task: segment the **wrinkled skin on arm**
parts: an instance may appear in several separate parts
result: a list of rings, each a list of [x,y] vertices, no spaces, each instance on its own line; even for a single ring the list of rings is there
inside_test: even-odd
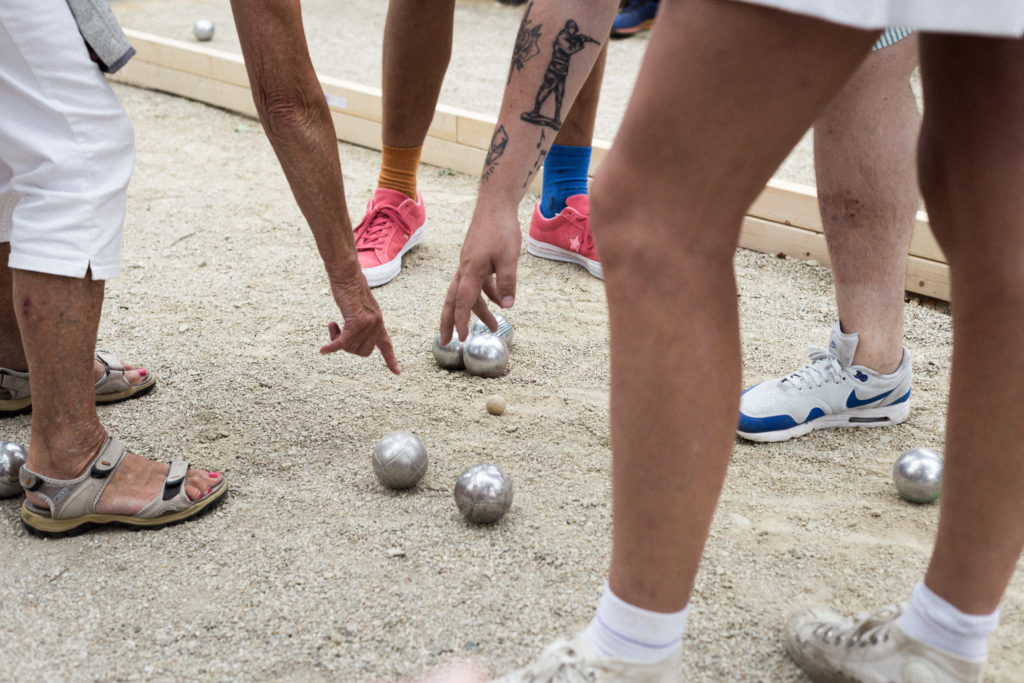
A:
[[[331,321],[328,326],[330,339],[319,351],[326,354],[341,350],[367,358],[378,347],[387,365],[395,375],[400,372],[393,347],[384,325],[383,316],[361,272],[346,204],[336,137],[326,100],[310,59],[303,30],[299,0],[232,0],[231,5],[259,118],[278,158],[296,200],[312,231],[327,274],[333,296],[343,318],[343,326]]]

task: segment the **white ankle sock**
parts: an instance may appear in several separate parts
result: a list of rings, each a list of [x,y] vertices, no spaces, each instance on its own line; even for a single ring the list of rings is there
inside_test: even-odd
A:
[[[662,613],[646,610],[624,602],[613,594],[607,582],[595,614],[584,634],[589,644],[602,657],[634,662],[649,663],[661,661],[669,657],[680,647],[690,607],[674,613]]]
[[[898,626],[909,636],[962,658],[976,660],[986,657],[988,637],[998,627],[1000,612],[999,608],[987,615],[972,615],[964,613],[929,589],[922,580],[914,588],[908,605],[897,621]]]

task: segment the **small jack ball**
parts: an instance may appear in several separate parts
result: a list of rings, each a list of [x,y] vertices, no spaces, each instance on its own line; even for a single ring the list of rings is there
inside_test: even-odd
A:
[[[505,399],[499,394],[488,396],[485,406],[488,413],[492,415],[501,415],[505,412],[506,404]]]
[[[907,501],[917,503],[929,503],[937,499],[941,492],[942,484],[943,460],[939,454],[929,448],[916,448],[904,452],[895,462],[893,468],[893,480],[899,494]]]
[[[392,489],[406,489],[415,486],[425,474],[428,466],[428,457],[426,447],[418,437],[406,431],[396,431],[388,434],[379,440],[373,449],[372,458],[374,473],[382,484]]]
[[[206,19],[199,19],[194,23],[193,32],[197,40],[202,41],[208,41],[212,39],[215,29],[213,22]]]

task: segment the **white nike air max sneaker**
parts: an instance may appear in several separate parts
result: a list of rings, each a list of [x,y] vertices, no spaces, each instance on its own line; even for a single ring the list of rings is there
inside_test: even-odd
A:
[[[737,434],[745,439],[763,442],[783,441],[806,434],[817,429],[844,427],[883,427],[901,423],[908,417],[912,375],[909,351],[904,346],[901,364],[893,374],[880,374],[869,368],[852,363],[858,343],[858,334],[843,334],[837,321],[832,331],[828,350],[812,347],[809,352],[811,363],[795,373],[750,387],[742,394]]]
[[[785,643],[787,650],[799,666],[805,670],[816,683],[848,683],[852,681],[863,683],[981,683],[985,661],[964,659],[926,644],[905,634],[896,622],[901,612],[901,606],[891,605],[873,612],[846,618],[830,610],[818,609],[805,609],[794,612],[786,626]]]

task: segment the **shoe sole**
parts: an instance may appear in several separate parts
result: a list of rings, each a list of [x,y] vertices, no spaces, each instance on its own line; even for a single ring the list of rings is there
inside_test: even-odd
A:
[[[142,396],[150,392],[156,386],[156,375],[150,375],[146,382],[136,385],[132,385],[130,388],[120,392],[115,392],[104,394],[99,394],[95,396],[95,401],[98,405],[115,403]]]
[[[12,417],[18,415],[27,413],[31,411],[31,396],[21,399],[9,399],[0,401],[0,417]]]
[[[407,242],[396,256],[390,261],[381,265],[362,269],[363,274],[371,288],[380,286],[393,280],[401,271],[402,259],[404,255],[419,243],[424,236],[426,225],[425,221],[418,229],[414,231]]]
[[[577,253],[536,240],[528,235],[527,244],[527,252],[534,256],[550,260],[573,263],[582,266],[593,276],[603,280],[603,271],[601,263],[587,258]]]
[[[909,415],[910,409],[909,402],[904,402],[890,406],[852,411],[823,416],[815,420],[798,425],[788,429],[769,432],[754,433],[737,430],[737,434],[746,440],[758,442],[780,442],[806,435],[812,431],[830,428],[871,428],[892,426],[904,422]]]
[[[612,29],[611,34],[612,37],[626,37],[634,35],[639,32],[645,30],[649,30],[653,27],[654,19],[649,19],[641,22],[635,26],[621,29]]]
[[[105,526],[117,526],[135,530],[149,529],[154,530],[173,525],[196,518],[213,509],[223,500],[229,487],[225,485],[205,498],[200,500],[184,510],[150,519],[140,519],[129,515],[91,514],[69,519],[54,519],[40,515],[29,510],[23,505],[21,509],[22,522],[25,528],[34,535],[46,538],[62,538],[76,536],[96,527]]]

